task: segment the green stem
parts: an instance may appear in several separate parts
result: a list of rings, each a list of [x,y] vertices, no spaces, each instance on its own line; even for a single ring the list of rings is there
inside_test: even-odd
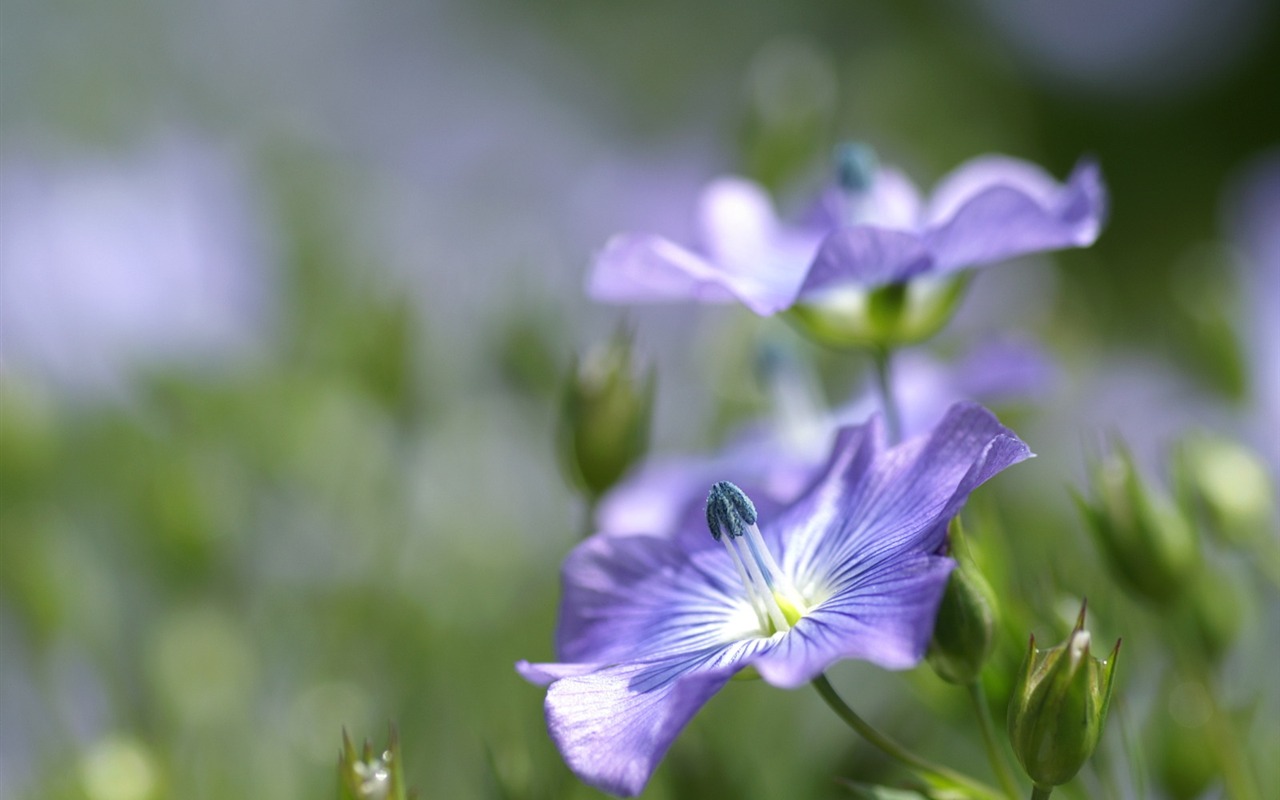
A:
[[[1033,787],[1033,790],[1031,800],[1048,800],[1053,790],[1053,787],[1041,787],[1037,785]]]
[[[891,351],[886,347],[877,347],[874,352],[877,385],[885,418],[891,445],[901,441],[902,432],[900,415],[893,391],[891,380]]]
[[[967,688],[969,697],[973,705],[989,760],[998,780],[1006,795],[1012,800],[1016,800],[1020,795],[1020,789],[1003,751],[999,745],[984,688],[980,680],[975,679]]]
[[[840,698],[823,673],[811,682],[820,695],[840,718],[868,742],[895,760],[925,775],[964,789],[970,793],[982,797],[993,799],[1002,797],[997,790],[949,768],[930,761],[908,750],[896,741],[881,733],[864,720]]]
[[[582,529],[582,539],[588,538],[595,533],[596,518],[599,505],[600,497],[597,495],[588,491],[584,493],[585,505]]]

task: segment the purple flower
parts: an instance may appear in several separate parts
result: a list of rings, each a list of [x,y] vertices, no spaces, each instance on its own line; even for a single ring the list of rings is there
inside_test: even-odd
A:
[[[180,366],[206,369],[253,354],[270,332],[275,264],[269,224],[244,164],[231,152],[188,137],[161,137],[125,157],[111,158],[76,154],[61,159],[9,157],[0,166],[0,361],[6,369],[52,379],[56,384],[92,395],[127,387],[127,379],[139,369]]]
[[[773,315],[825,290],[845,286],[869,289],[925,275],[944,275],[1033,252],[1091,245],[1100,233],[1106,195],[1097,166],[1089,161],[1080,162],[1064,186],[1031,163],[1001,156],[974,158],[945,177],[925,203],[910,180],[893,168],[873,166],[867,149],[848,145],[842,150],[836,185],[825,190],[809,214],[793,225],[780,220],[765,189],[749,180],[732,176],[715,180],[704,189],[697,214],[698,247],[690,248],[654,234],[625,234],[614,237],[597,258],[588,281],[588,293],[597,300],[622,303],[689,300],[709,303],[739,301],[761,316]]]
[[[652,458],[633,471],[603,497],[596,515],[596,531],[607,534],[682,534],[706,545],[712,542],[689,523],[699,518],[707,485],[725,478],[742,487],[760,507],[781,506],[794,501],[817,477],[827,457],[831,439],[840,428],[868,420],[880,407],[881,400],[874,386],[867,386],[855,399],[832,411],[821,407],[818,398],[792,399],[792,403],[806,406],[775,421],[754,425],[743,431],[726,448],[713,455],[683,455]],[[900,352],[894,368],[894,392],[906,436],[927,432],[956,401],[973,400],[988,404],[1015,402],[1036,396],[1053,380],[1054,366],[1046,354],[1031,344],[1000,340],[983,343],[950,364],[918,351]],[[787,395],[808,394],[800,376],[784,374],[781,378],[789,381]]]
[[[716,483],[707,501],[706,520],[719,547],[692,547],[685,536],[595,536],[581,543],[566,560],[557,641],[559,663],[518,663],[517,670],[532,683],[549,684],[545,708],[550,734],[572,770],[587,783],[620,796],[639,793],[677,734],[703,704],[735,674],[750,667],[771,684],[789,689],[814,679],[835,661],[856,657],[890,669],[910,668],[922,659],[952,562],[942,554],[946,526],[974,488],[1006,467],[1031,456],[1025,444],[980,406],[960,404],[929,434],[886,450],[879,420],[842,430],[824,472],[798,500],[766,518],[732,483]]]

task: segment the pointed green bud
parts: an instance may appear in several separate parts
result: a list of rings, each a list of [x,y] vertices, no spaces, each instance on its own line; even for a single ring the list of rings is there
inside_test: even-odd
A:
[[[968,273],[944,276],[926,276],[874,287],[848,286],[824,291],[793,306],[783,315],[787,321],[808,338],[823,345],[843,350],[863,348],[892,348],[922,342],[937,333],[953,317],[969,281]]]
[[[1132,592],[1160,604],[1166,603],[1180,594],[1186,581],[1199,567],[1201,562],[1198,538],[1189,520],[1167,497],[1148,487],[1141,478],[1128,451],[1119,443],[1112,454],[1092,467],[1093,498],[1092,503],[1077,495],[1077,503],[1113,574]]]
[[[1120,641],[1105,662],[1090,655],[1090,634],[1084,629],[1085,611],[1083,605],[1076,625],[1065,644],[1044,650],[1037,649],[1032,635],[1028,653],[1014,685],[1008,712],[1008,730],[1015,755],[1032,781],[1042,789],[1050,789],[1071,779],[1096,749],[1105,724]]]
[[[416,793],[407,789],[404,776],[397,728],[392,726],[389,732],[387,748],[380,754],[376,753],[371,743],[366,739],[361,750],[357,751],[344,727],[342,734],[343,743],[339,755],[337,800],[414,800]]]
[[[655,381],[652,369],[642,377],[637,375],[634,365],[631,335],[622,329],[609,342],[590,351],[581,361],[574,364],[567,378],[559,428],[561,462],[568,478],[592,497],[599,497],[619,480],[626,470],[644,455],[648,447]]]
[[[972,559],[964,552],[955,552],[957,565],[951,574],[941,602],[927,656],[928,663],[945,682],[967,686],[977,680],[991,653],[995,642],[996,604],[994,593]],[[957,540],[958,525],[953,527],[953,543]]]

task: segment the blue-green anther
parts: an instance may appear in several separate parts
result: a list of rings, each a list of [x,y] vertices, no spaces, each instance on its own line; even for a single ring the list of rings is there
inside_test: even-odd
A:
[[[808,605],[770,552],[757,525],[757,511],[751,500],[734,484],[724,481],[715,484],[709,492],[706,511],[708,527],[713,537],[724,545],[742,583],[746,600],[754,611],[760,626],[761,635],[769,636],[789,629],[807,612]]]
[[[728,533],[731,538],[744,536],[748,525],[754,525],[757,519],[757,513],[753,503],[737,486],[730,482],[722,481],[714,484],[709,493],[706,508],[708,527],[714,539],[719,541],[724,533]]]
[[[865,143],[857,142],[843,142],[835,147],[836,180],[839,187],[846,192],[853,193],[864,192],[872,186],[879,163],[875,150]]]

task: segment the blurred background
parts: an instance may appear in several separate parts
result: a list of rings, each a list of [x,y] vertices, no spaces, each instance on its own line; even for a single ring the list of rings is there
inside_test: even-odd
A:
[[[1168,453],[1190,431],[1264,465],[1262,495],[1273,493],[1280,451],[1280,6],[1266,0],[1028,0],[633,3],[409,0],[0,1],[0,796],[102,800],[331,797],[341,730],[382,742],[389,722],[399,725],[408,777],[424,798],[594,798],[567,772],[544,732],[541,691],[515,676],[513,661],[551,659],[559,563],[587,526],[585,505],[558,472],[554,433],[570,359],[627,321],[658,383],[651,452],[708,452],[771,406],[754,364],[763,345],[798,354],[832,405],[857,394],[866,364],[820,352],[774,321],[734,308],[593,306],[581,291],[590,257],[614,231],[649,229],[687,240],[699,186],[729,170],[761,179],[788,209],[822,178],[835,142],[862,139],[926,187],[970,156],[996,151],[1031,159],[1062,178],[1083,155],[1099,160],[1113,199],[1109,225],[1095,248],[1001,265],[978,276],[957,321],[922,353],[946,363],[993,336],[1037,347],[1052,369],[1002,415],[1041,455],[976,496],[970,525],[1008,613],[996,673],[1010,676],[1030,634],[1056,642],[1088,594],[1096,642],[1125,638],[1117,707],[1097,764],[1063,792],[1069,797],[1223,795],[1214,766],[1180,777],[1210,726],[1198,682],[1180,680],[1153,608],[1115,585],[1070,499],[1107,437],[1122,436],[1153,483],[1169,482]],[[815,696],[747,682],[721,693],[680,738],[646,797],[848,797],[832,776],[892,781],[893,768],[846,732]],[[1201,544],[1220,581],[1204,592],[1202,637],[1262,786],[1279,784],[1280,709],[1267,665],[1280,638],[1275,572],[1257,569],[1275,543],[1274,516],[1262,515],[1262,536]],[[902,676],[846,664],[832,678],[860,712],[924,751],[987,776],[960,694],[921,669]],[[1227,511],[1256,500],[1226,479]]]

